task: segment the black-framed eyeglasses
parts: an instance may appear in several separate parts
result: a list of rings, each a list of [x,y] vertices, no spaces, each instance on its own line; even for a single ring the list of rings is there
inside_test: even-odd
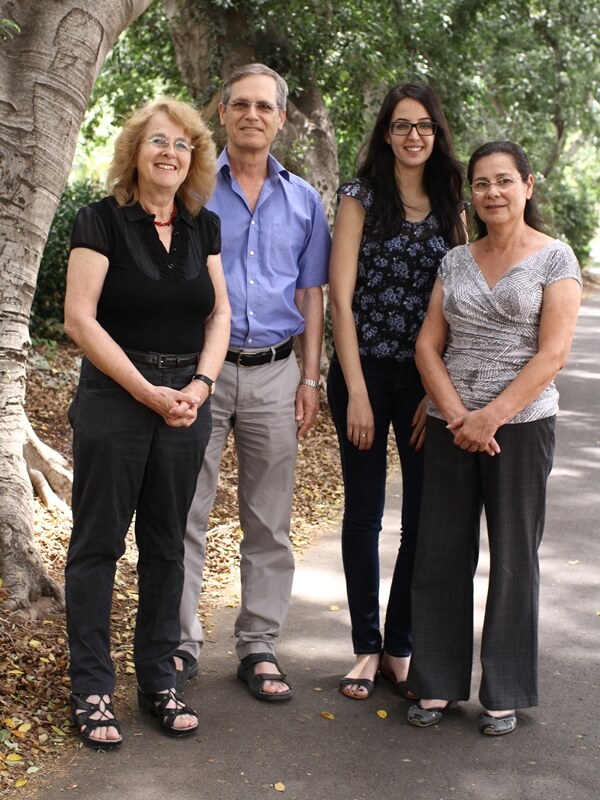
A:
[[[508,177],[504,177],[494,181],[489,181],[485,179],[478,179],[471,184],[471,189],[474,194],[484,194],[488,192],[492,186],[496,186],[499,191],[506,191],[512,188],[513,184],[517,183],[519,179]]]
[[[435,134],[439,126],[435,121],[421,121],[414,123],[397,120],[390,123],[389,128],[391,134],[399,136],[408,136],[414,127],[416,129],[418,134],[422,136],[431,136]]]
[[[159,149],[168,149],[171,140],[165,137],[159,135],[144,139],[145,142]],[[194,146],[182,139],[176,139],[173,143],[175,150],[181,153],[185,152],[190,154],[195,148]]]
[[[231,101],[225,104],[225,105],[230,107],[235,113],[247,113],[254,105],[254,107],[258,113],[268,115],[272,114],[278,110],[278,106],[265,102],[254,102],[243,99],[236,99],[238,100]]]

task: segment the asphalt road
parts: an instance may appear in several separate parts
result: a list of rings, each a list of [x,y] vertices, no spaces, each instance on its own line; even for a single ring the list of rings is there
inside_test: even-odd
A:
[[[596,800],[600,795],[600,539],[599,535],[600,421],[600,294],[599,290],[583,304],[570,363],[558,380],[562,400],[555,465],[550,481],[546,531],[541,553],[540,707],[518,713],[518,729],[509,736],[496,738],[480,736],[477,728],[479,667],[475,659],[472,699],[446,716],[440,725],[422,731],[406,723],[407,702],[395,696],[389,683],[379,682],[369,701],[351,701],[338,694],[337,683],[352,661],[346,603],[339,548],[339,523],[327,524],[313,546],[298,561],[292,609],[278,655],[293,684],[295,696],[288,704],[258,703],[235,677],[236,663],[232,633],[235,608],[223,608],[212,615],[199,676],[187,685],[186,698],[201,713],[200,734],[189,740],[172,740],[160,734],[154,720],[137,712],[134,695],[118,708],[126,739],[121,751],[103,754],[81,749],[65,757],[34,795],[41,800],[76,797],[92,800],[149,800],[172,797],[181,800],[261,800],[279,797],[295,800],[504,800]],[[385,597],[399,529],[399,477],[392,477],[381,545]],[[487,552],[483,546],[476,584],[478,625],[486,590]]]

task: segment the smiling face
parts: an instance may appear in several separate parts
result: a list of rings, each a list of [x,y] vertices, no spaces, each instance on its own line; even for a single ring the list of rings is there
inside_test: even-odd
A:
[[[504,153],[495,153],[481,158],[474,165],[472,175],[472,183],[479,181],[486,181],[491,184],[486,192],[480,194],[472,193],[473,205],[478,216],[486,225],[501,224],[524,218],[525,204],[532,194],[534,181],[533,176],[529,175],[526,181],[523,180],[511,155]],[[517,179],[505,187],[500,188],[494,183],[503,178]]]
[[[138,185],[141,192],[171,191],[174,196],[188,174],[191,161],[191,151],[176,148],[175,143],[180,140],[190,144],[190,138],[183,128],[172,121],[165,112],[158,112],[150,118],[139,143],[136,158],[136,164],[138,175]],[[144,140],[155,138],[165,139],[167,143],[163,146],[157,146]]]
[[[385,140],[391,147],[396,161],[396,165],[400,167],[423,167],[433,151],[435,140],[435,135],[423,136],[418,133],[414,126],[408,135],[392,135],[389,129],[385,134]],[[416,99],[409,97],[405,97],[396,104],[390,122],[401,121],[413,123],[428,121],[433,121],[425,106]]]
[[[277,95],[275,79],[268,75],[260,74],[250,74],[232,84],[228,105],[219,104],[219,114],[221,123],[226,129],[228,141],[228,150],[235,152],[255,152],[268,151],[278,132],[283,126],[286,111],[277,108]],[[231,105],[243,99],[251,104],[245,109],[237,110]],[[257,103],[273,107],[272,111],[266,112],[257,107]]]

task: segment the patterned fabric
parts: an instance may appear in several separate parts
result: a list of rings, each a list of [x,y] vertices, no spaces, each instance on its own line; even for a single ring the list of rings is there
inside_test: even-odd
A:
[[[538,336],[544,289],[556,281],[571,277],[581,283],[580,269],[574,253],[566,243],[555,240],[516,264],[490,289],[467,244],[454,248],[443,260],[438,274],[444,288],[443,312],[450,329],[444,360],[451,379],[464,405],[471,410],[485,406],[505,389],[538,351]],[[558,392],[553,381],[535,400],[512,419],[511,423],[529,422],[554,415],[558,409]],[[441,413],[431,405],[428,413],[442,419]]]
[[[403,221],[399,235],[383,240],[373,235],[373,193],[368,183],[361,179],[354,179],[339,188],[337,192],[359,201],[365,210],[365,223],[359,255],[357,280],[353,301],[353,313],[357,328],[360,355],[377,358],[389,358],[401,361],[413,360],[415,342],[423,321],[438,268],[443,257],[449,251],[449,245],[442,236],[437,218],[432,213],[420,222]]]

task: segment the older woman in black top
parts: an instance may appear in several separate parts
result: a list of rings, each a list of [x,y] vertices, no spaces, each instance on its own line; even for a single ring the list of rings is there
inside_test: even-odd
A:
[[[138,547],[139,602],[134,648],[140,707],[156,716],[165,732],[180,736],[194,733],[199,725],[196,714],[176,695],[173,655],[179,643],[179,605],[183,581],[183,541],[186,519],[211,428],[209,394],[222,364],[227,347],[230,315],[220,257],[220,224],[217,216],[203,208],[214,186],[215,156],[212,139],[199,114],[188,105],[165,97],[133,113],[118,138],[107,181],[112,195],[79,211],[73,230],[65,306],[65,330],[84,352],[79,384],[68,415],[74,431],[73,531],[66,566],[67,622],[71,657],[72,719],[82,743],[101,750],[119,745],[123,739],[111,705],[115,679],[110,653],[110,613],[116,562],[123,553],[125,534],[136,511],[135,534]]]

